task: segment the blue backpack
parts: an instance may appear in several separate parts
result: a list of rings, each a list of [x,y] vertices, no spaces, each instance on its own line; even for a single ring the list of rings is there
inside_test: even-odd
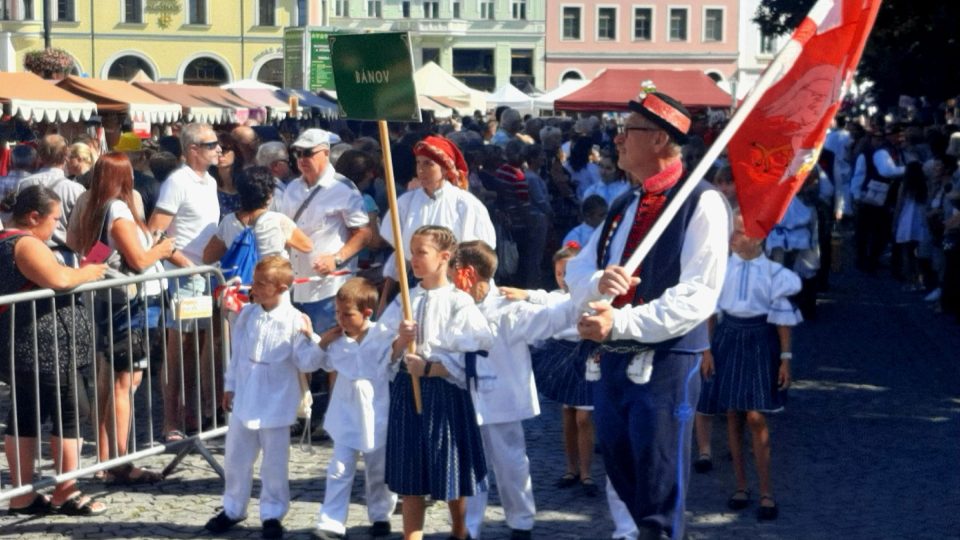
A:
[[[220,260],[220,265],[224,278],[228,281],[235,277],[239,277],[242,283],[246,285],[252,284],[255,266],[260,259],[260,255],[254,231],[256,223],[260,216],[256,217],[234,240],[226,252]]]

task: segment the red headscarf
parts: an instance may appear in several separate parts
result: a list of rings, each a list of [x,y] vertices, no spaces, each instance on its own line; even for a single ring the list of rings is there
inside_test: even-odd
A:
[[[426,157],[434,161],[441,167],[444,177],[452,183],[462,189],[467,189],[468,183],[467,179],[468,169],[462,153],[455,143],[448,139],[441,136],[430,135],[414,145],[413,155]]]

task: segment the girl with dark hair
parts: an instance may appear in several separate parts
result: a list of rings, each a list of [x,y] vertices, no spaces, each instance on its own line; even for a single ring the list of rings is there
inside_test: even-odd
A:
[[[75,470],[79,464],[80,426],[88,412],[88,370],[93,356],[89,318],[73,295],[62,295],[51,301],[35,301],[32,310],[26,302],[14,311],[0,305],[0,340],[3,358],[13,358],[13,363],[0,362],[2,377],[12,383],[16,407],[10,410],[6,422],[4,449],[13,487],[32,484],[40,427],[49,417],[52,421],[50,444],[54,471],[60,474]],[[107,265],[90,264],[78,269],[60,265],[46,243],[52,236],[62,212],[59,196],[44,186],[30,186],[20,192],[12,206],[12,227],[0,234],[0,296],[36,288],[66,290],[103,277]],[[31,493],[9,499],[9,514],[44,514],[53,512],[76,516],[98,515],[106,512],[106,505],[81,494],[74,479],[58,483],[50,498],[43,494]]]
[[[564,164],[564,167],[570,176],[570,180],[576,187],[577,201],[583,201],[587,190],[595,184],[602,182],[600,170],[596,162],[598,156],[595,151],[592,139],[585,137],[581,137],[574,140],[571,145],[570,155]]]
[[[142,200],[133,187],[133,169],[127,155],[121,152],[110,152],[101,157],[94,166],[90,189],[81,196],[68,226],[67,243],[78,253],[87,254],[98,241],[119,252],[124,265],[136,272],[153,273],[162,271],[161,262],[174,252],[174,238],[167,238],[155,242],[144,221]],[[105,460],[127,454],[131,417],[131,395],[139,386],[145,364],[138,359],[127,358],[115,352],[111,364],[98,369],[98,415],[100,435],[99,458]],[[136,468],[131,464],[108,470],[104,476],[108,483],[119,484],[152,483],[161,480],[160,474]],[[143,289],[147,304],[140,306],[148,316],[150,305],[156,306],[154,312],[159,313],[159,296],[164,288],[160,280],[144,282]],[[108,306],[106,302],[95,303],[98,321],[106,321],[117,316],[121,308]],[[146,326],[155,328],[159,322],[146,315]],[[99,335],[108,335],[105,324]],[[138,312],[130,314],[137,318]]]
[[[313,246],[309,237],[294,224],[293,220],[281,213],[267,210],[274,192],[275,182],[268,168],[257,166],[243,171],[238,175],[236,185],[238,206],[237,210],[223,217],[216,232],[206,245],[203,255],[203,262],[207,264],[219,261],[227,251],[229,247],[245,228],[253,226],[260,257],[275,254],[288,258],[288,250],[292,248],[305,253],[311,252]]]

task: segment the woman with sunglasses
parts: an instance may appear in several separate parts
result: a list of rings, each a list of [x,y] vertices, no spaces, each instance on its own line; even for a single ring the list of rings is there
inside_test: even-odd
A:
[[[238,149],[236,142],[230,133],[219,133],[218,140],[222,151],[216,164],[210,167],[210,174],[216,179],[218,188],[217,193],[220,206],[220,219],[229,214],[241,209],[241,200],[236,188],[236,180],[245,166],[243,155]]]

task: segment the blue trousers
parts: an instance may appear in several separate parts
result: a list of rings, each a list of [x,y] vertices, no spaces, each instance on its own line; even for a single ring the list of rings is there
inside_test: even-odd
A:
[[[609,479],[638,526],[672,532],[674,538],[683,538],[686,487],[688,483],[693,411],[699,397],[700,387],[699,365],[701,354],[657,352],[651,378],[646,384],[638,385],[627,379],[626,369],[634,354],[606,352],[601,357],[602,376],[594,392],[596,432]]]

